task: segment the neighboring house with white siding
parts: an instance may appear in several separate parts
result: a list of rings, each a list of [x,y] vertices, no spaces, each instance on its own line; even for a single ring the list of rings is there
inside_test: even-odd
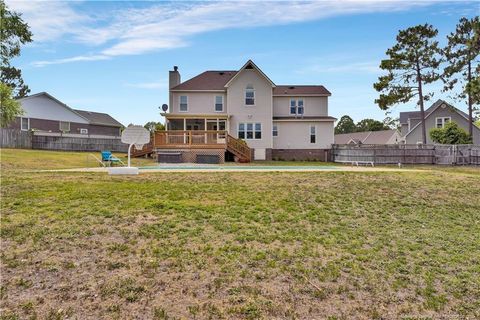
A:
[[[448,122],[454,122],[458,124],[458,126],[468,132],[469,124],[468,115],[464,112],[442,100],[439,99],[428,108],[425,111],[426,136],[427,144],[432,144],[433,142],[430,137],[429,131],[434,128],[443,128]],[[421,116],[420,111],[413,111],[409,112],[400,112],[401,133],[406,144],[413,144],[422,143]],[[473,143],[480,146],[480,129],[475,124],[473,127]]]
[[[25,131],[33,130],[44,135],[59,135],[84,138],[90,137],[103,138],[120,138],[121,132],[122,124],[107,114],[97,112],[73,109],[46,92],[42,92],[18,99],[24,112],[21,116],[16,118],[9,126],[9,128]]]
[[[195,161],[195,156],[208,154],[217,155],[220,163],[227,157],[235,157],[240,160],[301,159],[311,159],[326,160],[326,151],[330,149],[334,141],[334,118],[328,115],[328,97],[332,94],[322,85],[277,85],[250,59],[239,70],[221,71],[206,71],[182,83],[177,66],[169,74],[169,111],[161,114],[166,118],[166,132],[156,132],[154,146],[159,154],[180,153],[183,161]],[[241,139],[250,148],[251,157],[238,150],[242,145]]]

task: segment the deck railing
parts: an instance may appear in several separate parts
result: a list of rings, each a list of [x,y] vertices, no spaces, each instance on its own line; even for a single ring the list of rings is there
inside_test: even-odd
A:
[[[184,147],[188,148],[203,147],[215,147],[226,148],[226,143],[227,131],[221,130],[222,131],[212,130],[170,130],[166,131],[157,131],[154,136],[153,143],[155,148],[180,148]]]

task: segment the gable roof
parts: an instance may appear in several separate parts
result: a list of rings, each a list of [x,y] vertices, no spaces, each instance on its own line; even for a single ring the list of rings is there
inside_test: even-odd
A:
[[[425,110],[425,118],[427,118],[430,114],[432,112],[437,109],[437,108],[443,104],[445,104],[450,107],[456,109],[456,111],[464,117],[468,119],[468,115],[464,112],[458,109],[444,101],[445,100],[438,99],[438,100]],[[399,119],[401,124],[406,124],[408,123],[408,119],[421,119],[421,111],[411,111],[407,112],[400,112],[400,119]]]
[[[273,96],[289,96],[310,95],[327,96],[331,96],[331,94],[324,86],[320,85],[277,85],[273,90]]]
[[[18,101],[22,101],[33,98],[41,96],[45,96],[52,100],[56,102],[61,106],[65,108],[69,111],[73,113],[77,116],[80,117],[90,124],[99,125],[111,126],[116,127],[122,127],[123,125],[109,115],[105,113],[101,113],[89,111],[74,109],[62,102],[46,92],[40,92],[35,94],[31,95],[18,99]]]
[[[19,101],[21,101],[37,97],[41,96],[45,96],[54,101],[58,103],[58,104],[66,109],[71,112],[87,121],[88,121],[88,119],[84,117],[73,109],[71,108],[67,105],[46,92],[40,92],[35,94],[34,94],[17,99]]]
[[[108,114],[104,113],[95,112],[82,110],[75,109],[75,111],[84,117],[88,119],[89,123],[95,125],[102,125],[116,127],[120,127],[124,126]]]
[[[459,114],[468,121],[469,121],[469,116],[464,112],[455,107],[448,103],[443,100],[439,99],[430,107],[426,110],[425,111],[425,119],[427,119],[430,115],[434,113],[435,110],[439,107],[444,104]],[[420,126],[422,122],[418,122],[405,136],[405,137],[409,135],[412,132],[418,127]],[[421,119],[421,117],[418,118]],[[475,128],[475,123],[474,126]]]
[[[390,130],[372,131],[360,132],[341,134],[335,134],[334,139],[334,144],[347,144],[353,141],[356,144],[360,143],[365,144],[387,144],[391,137],[399,132],[395,129]]]
[[[225,71],[206,71],[176,86],[171,89],[171,91],[176,91],[203,90],[207,91],[210,90],[215,91],[219,90],[224,91],[226,83],[238,72],[229,70]]]
[[[234,70],[208,70],[170,89],[170,91],[225,91],[228,86],[238,74],[242,70],[250,66],[255,69],[273,85],[273,96],[299,96],[303,95],[320,96],[330,96],[331,94],[323,85],[281,85],[277,86],[254,64],[252,60],[248,60],[246,64],[238,71]]]
[[[273,83],[273,81],[269,79],[267,75],[250,59],[240,68],[240,69],[225,85],[225,87],[228,87],[241,72],[246,69],[253,69],[260,73],[270,84],[273,87],[277,86]]]

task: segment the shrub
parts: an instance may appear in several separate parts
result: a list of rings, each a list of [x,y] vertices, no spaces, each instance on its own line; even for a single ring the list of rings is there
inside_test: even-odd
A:
[[[431,138],[435,143],[446,144],[468,144],[472,143],[471,136],[463,129],[459,127],[457,123],[453,122],[449,122],[451,123],[446,124],[444,128],[437,128],[431,129],[429,133]]]

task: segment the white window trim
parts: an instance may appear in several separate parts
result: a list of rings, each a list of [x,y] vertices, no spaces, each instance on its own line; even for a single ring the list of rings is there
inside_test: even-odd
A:
[[[215,95],[214,98],[214,112],[224,112],[224,96],[222,95]],[[218,111],[220,110],[216,110],[216,97],[221,97],[222,99],[222,110]]]
[[[59,121],[59,131],[64,132],[70,132],[71,130],[71,123],[68,121]],[[68,130],[62,130],[61,125],[63,123],[68,123]]]
[[[20,127],[21,131],[29,131],[30,129],[30,118],[23,117],[19,118],[21,119],[20,122]],[[27,129],[23,129],[22,123],[23,119],[27,119],[28,128]]]
[[[290,98],[288,102],[289,103],[288,108],[290,116],[291,115],[305,115],[305,109],[306,102],[305,104],[306,99],[303,97],[298,97],[296,98]],[[301,100],[303,101],[303,113],[298,113],[299,106],[298,101]],[[291,113],[291,102],[292,100],[295,101],[295,113]]]
[[[279,135],[278,125],[277,124],[273,124],[272,126],[272,136],[273,138],[277,138]],[[277,135],[274,135],[273,133],[276,131]],[[274,130],[275,126],[276,128],[276,130]]]
[[[188,104],[189,99],[188,95],[179,95],[178,102],[179,100],[179,108],[179,112],[188,112],[189,106],[188,107],[189,103]],[[185,110],[181,110],[181,97],[184,96],[186,97],[186,101],[187,109]]]
[[[310,144],[316,144],[318,140],[317,137],[318,136],[317,133],[317,126],[315,125],[310,125],[308,131],[309,129],[308,134],[308,139]],[[315,137],[315,142],[311,142],[311,136],[314,135]],[[311,129],[312,128],[314,128],[314,134],[312,134]]]
[[[244,124],[244,129],[245,137],[242,139],[245,140],[256,140],[258,141],[263,139],[263,124],[260,122],[239,122],[237,125],[237,137],[239,138],[238,132],[239,134],[240,130],[240,124]],[[247,138],[247,128],[248,124],[252,124],[252,126],[253,138]],[[258,132],[262,133],[261,134],[262,138],[257,139],[256,137],[255,139],[255,133]],[[255,128],[255,124],[260,124],[261,130],[259,131],[256,131]]]
[[[448,123],[452,122],[451,117],[436,117],[435,120],[435,128],[439,128],[437,126],[438,122],[438,118],[439,119],[443,120],[441,121],[442,123],[442,127],[440,128],[445,128],[446,123],[445,120],[448,119]]]
[[[256,106],[256,91],[253,87],[253,89],[247,89],[247,87],[244,91],[244,100],[243,98],[244,106],[247,107],[252,107]],[[252,104],[246,104],[246,99],[247,99],[246,95],[247,91],[252,91],[253,93],[253,97],[254,103]]]
[[[80,134],[88,134],[88,129],[86,128],[80,128]],[[86,132],[81,132],[84,131]]]

